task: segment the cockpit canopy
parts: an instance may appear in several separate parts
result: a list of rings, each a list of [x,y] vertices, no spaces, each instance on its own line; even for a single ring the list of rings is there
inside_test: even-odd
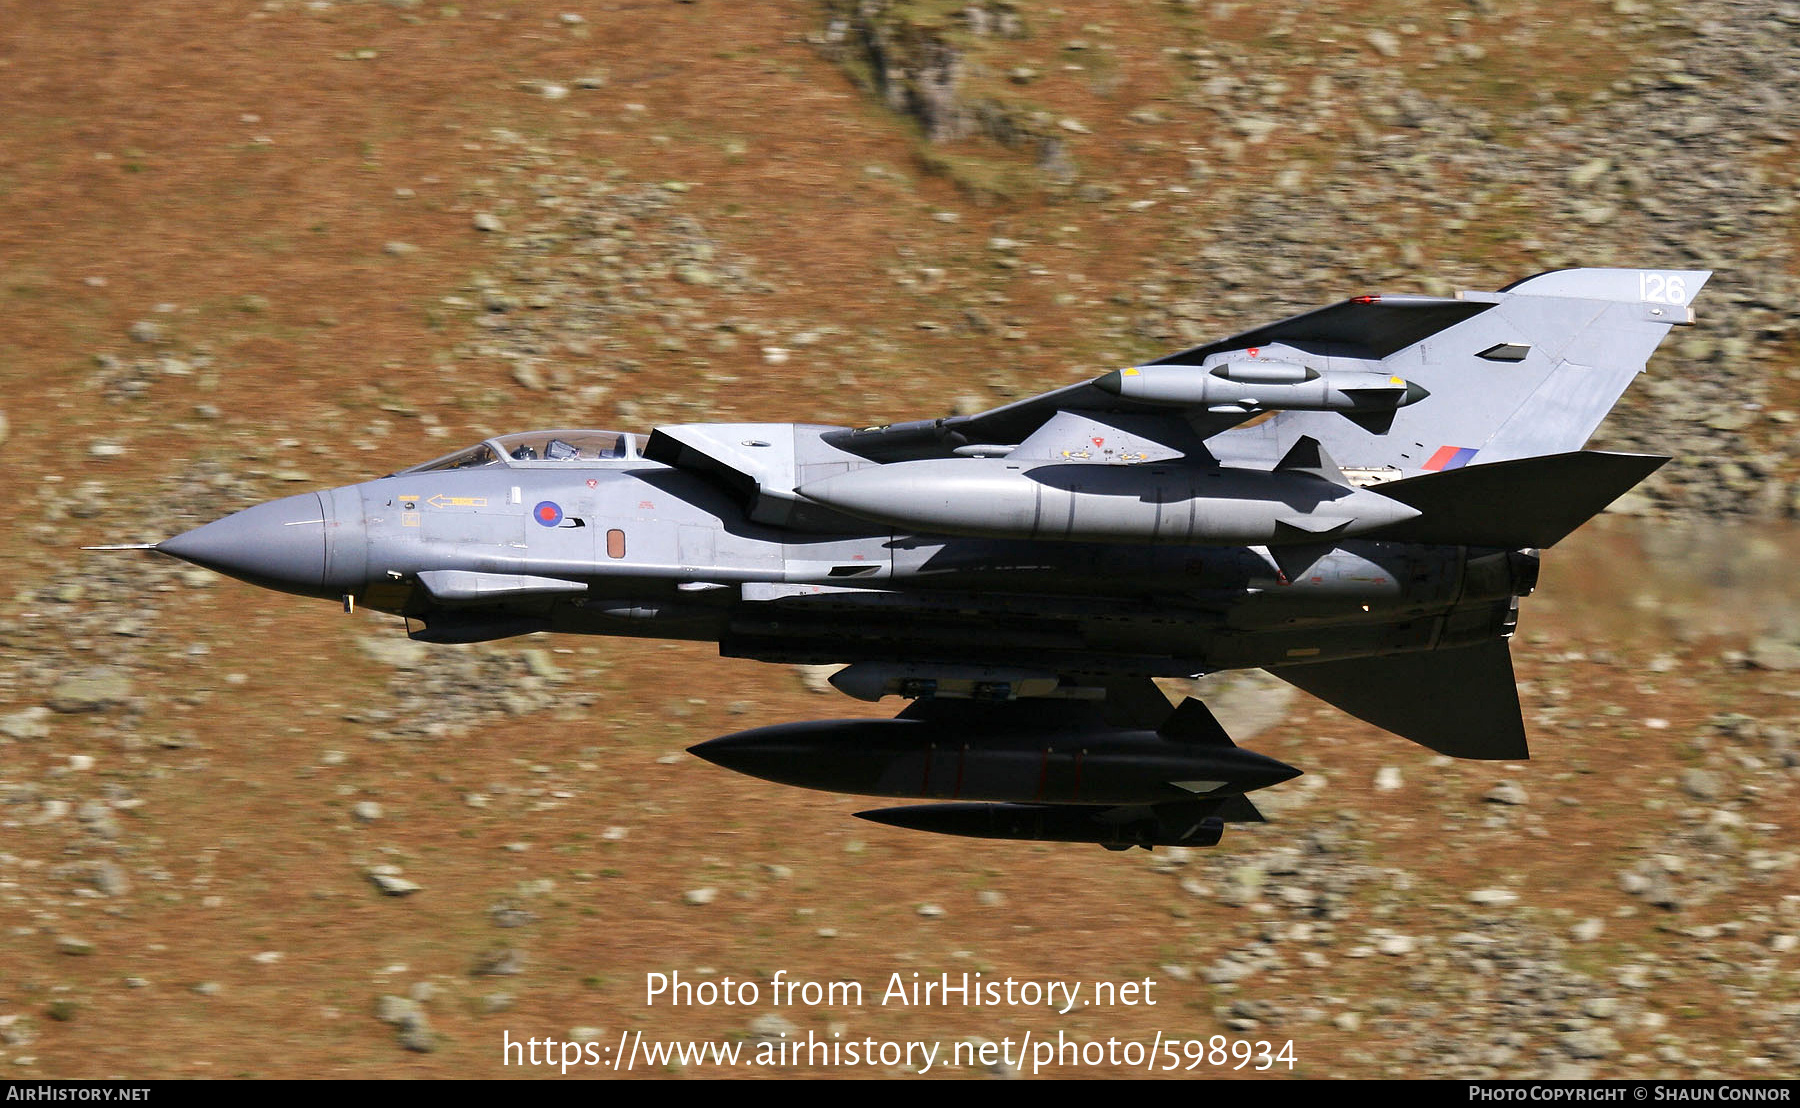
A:
[[[513,468],[556,467],[606,461],[634,460],[640,457],[640,437],[630,433],[598,430],[546,430],[515,433],[490,439],[425,463],[398,472],[408,474],[498,466]]]

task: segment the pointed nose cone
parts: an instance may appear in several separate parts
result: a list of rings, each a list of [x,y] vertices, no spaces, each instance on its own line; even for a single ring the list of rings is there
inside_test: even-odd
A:
[[[1421,514],[1419,510],[1370,489],[1358,489],[1348,501],[1349,505],[1347,509],[1354,517],[1355,525],[1353,533],[1361,533],[1372,529],[1398,524],[1417,517]]]
[[[1266,755],[1258,755],[1256,760],[1239,778],[1243,786],[1242,792],[1247,793],[1282,783],[1302,775],[1301,770]]]
[[[1417,382],[1409,382],[1399,406],[1407,406],[1418,402],[1430,396],[1430,392]]]
[[[814,787],[819,776],[819,757],[822,751],[818,745],[792,741],[790,732],[801,725],[779,725],[734,734],[710,740],[688,748],[690,753],[728,770],[784,784]]]
[[[327,514],[320,494],[308,493],[255,506],[164,541],[155,548],[161,552],[260,586],[301,595],[331,597],[337,592],[326,587]]]
[[[1302,771],[1269,756],[1241,748],[1220,749],[1205,748],[1194,751],[1192,763],[1186,769],[1187,780],[1171,781],[1175,785],[1209,796],[1241,795],[1276,785],[1300,776]],[[1212,786],[1208,788],[1196,788],[1200,785]]]
[[[688,748],[688,752],[723,768],[753,776],[763,776],[763,771],[775,762],[764,744],[743,742],[736,734],[706,741]]]
[[[802,496],[830,508],[863,518],[893,523],[893,508],[897,502],[910,506],[911,500],[916,494],[913,488],[904,481],[904,472],[898,476],[886,473],[863,471],[846,473],[809,482],[795,490]],[[878,471],[888,467],[870,467]]]
[[[885,768],[896,759],[896,753],[883,742],[897,732],[904,732],[914,726],[905,721],[883,720],[811,721],[758,728],[710,740],[689,748],[689,752],[725,769],[782,784],[833,791],[858,792],[876,791]]]

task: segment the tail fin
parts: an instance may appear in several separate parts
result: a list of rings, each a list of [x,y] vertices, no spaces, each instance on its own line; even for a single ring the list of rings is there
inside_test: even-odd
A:
[[[1458,758],[1523,761],[1529,754],[1507,641],[1498,640],[1471,647],[1272,668],[1269,672],[1356,717],[1443,754]]]
[[[1204,703],[1194,697],[1185,698],[1158,728],[1159,734],[1165,739],[1186,744],[1231,747],[1236,746]]]
[[[1318,440],[1339,463],[1350,469],[1397,469],[1404,476],[1581,449],[1673,325],[1693,322],[1690,304],[1711,275],[1705,271],[1574,269],[1541,274],[1494,293],[1466,292],[1459,295],[1465,306],[1492,305],[1462,316],[1439,314],[1435,330],[1421,326],[1397,338],[1409,345],[1331,342],[1314,353],[1376,355],[1380,369],[1425,387],[1430,396],[1397,411],[1386,430],[1358,425],[1334,413],[1286,411],[1258,427],[1227,431],[1219,440],[1235,439],[1256,452],[1279,456],[1306,435]],[[1311,344],[1282,335],[1270,338],[1306,349]],[[1395,298],[1397,318],[1412,298]]]

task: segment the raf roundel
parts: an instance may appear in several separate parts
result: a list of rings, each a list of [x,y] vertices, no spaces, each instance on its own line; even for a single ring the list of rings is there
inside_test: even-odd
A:
[[[560,506],[550,500],[538,503],[533,510],[533,516],[538,523],[546,527],[556,527],[561,523],[564,517]]]

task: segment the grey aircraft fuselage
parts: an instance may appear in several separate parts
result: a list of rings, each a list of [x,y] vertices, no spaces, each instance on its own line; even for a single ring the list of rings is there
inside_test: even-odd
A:
[[[161,549],[264,586],[303,595],[349,601],[416,620],[414,637],[446,643],[544,631],[714,641],[727,654],[780,662],[992,663],[1064,672],[1169,676],[1431,649],[1502,636],[1514,623],[1516,600],[1534,584],[1536,559],[1528,554],[1451,546],[1347,539],[1290,580],[1266,559],[1245,547],[1011,540],[897,533],[807,534],[754,522],[707,478],[641,458],[514,461],[499,450],[485,467],[411,471],[352,486],[272,501],[162,544]],[[233,552],[230,559],[205,554],[209,545]]]
[[[1174,709],[1151,679],[1258,666],[1364,720],[1449,756],[1513,761],[1529,755],[1507,642],[1538,573],[1539,555],[1668,460],[1582,448],[1672,326],[1690,324],[1706,271],[1575,269],[1452,297],[1364,295],[981,413],[863,428],[771,423],[662,425],[649,436],[570,430],[508,434],[373,481],[262,504],[147,547],[268,587],[403,615],[413,639],[454,644],[548,631],[714,641],[725,655],[788,663],[843,663],[832,685],[865,701],[896,694],[914,703],[889,722],[819,721],[759,728],[694,748],[716,764],[795,785],[952,801],[862,814],[881,823],[962,835],[1142,847],[1216,843],[1223,823],[1261,819],[1244,795],[1299,772],[1234,745],[1198,700]]]

